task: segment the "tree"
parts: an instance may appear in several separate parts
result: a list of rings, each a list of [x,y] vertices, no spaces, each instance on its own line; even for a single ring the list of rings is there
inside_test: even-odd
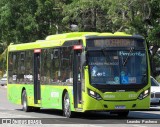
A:
[[[4,74],[2,73],[5,73],[6,69],[6,65],[7,51],[7,44],[5,43],[0,43],[1,52],[0,53],[0,71],[1,73],[0,74],[1,74],[2,74],[2,75],[1,75],[0,76],[1,76]]]
[[[160,34],[159,30],[160,26],[160,9],[159,4],[160,6],[160,1],[158,0],[112,0],[111,5],[109,9],[108,13],[112,20],[113,26],[113,31],[125,31],[132,34],[137,34],[137,33],[142,35],[146,38],[148,43],[151,45],[160,45],[159,41],[160,39]]]
[[[72,3],[65,6],[64,7],[63,13],[64,15],[63,22],[67,24],[68,24],[68,28],[69,32],[71,30],[70,27],[71,24],[75,24],[78,25],[79,29],[79,31],[101,31],[99,32],[106,31],[111,31],[111,28],[110,21],[107,16],[107,11],[109,4],[106,0],[91,0],[93,1],[87,0],[74,0]]]
[[[2,53],[5,49],[5,47],[12,43],[25,43],[43,39],[48,35],[53,34],[65,32],[70,32],[71,28],[70,26],[74,24],[79,26],[79,31],[81,31],[111,32],[122,31],[132,34],[140,34],[144,36],[147,41],[148,45],[152,45],[156,51],[160,45],[160,31],[159,33],[160,25],[160,0],[26,0],[28,1],[20,0],[1,0],[0,5],[0,44],[1,42],[0,53]]]
[[[152,71],[153,76],[155,76],[155,70],[153,69],[157,68],[152,66],[156,65],[153,63],[157,63],[157,58],[154,58],[154,56],[160,46],[160,34],[159,30],[160,26],[160,9],[159,4],[160,6],[160,1],[158,0],[113,0],[111,3],[108,14],[112,17],[113,27],[112,26],[113,31],[124,31],[128,33],[135,34],[140,34],[144,36],[148,44],[148,46],[152,46],[152,54],[150,54],[151,61]]]
[[[1,5],[1,9],[0,13],[1,17],[0,23],[1,35],[1,41],[4,42],[4,41],[8,43],[8,44],[12,42],[16,43],[32,41],[31,40],[34,38],[33,33],[35,33],[36,26],[36,22],[35,22],[33,14],[34,14],[35,9],[36,5],[35,1],[30,0],[26,1],[11,0],[7,0]]]
[[[21,0],[2,0],[0,4],[0,41],[1,45],[0,49],[0,53],[4,52],[6,47],[11,43],[17,44],[18,43],[25,43],[34,41],[42,39],[45,39],[46,36],[50,34],[55,34],[57,30],[58,31],[62,31],[63,27],[60,26],[63,26],[61,22],[62,17],[61,14],[61,9],[64,2],[60,0],[59,1],[60,3],[56,4],[58,1],[50,0],[29,0],[25,1]],[[4,58],[4,54],[0,56],[2,58]],[[1,63],[3,60],[3,59],[2,60],[1,58]],[[56,29],[59,28],[58,30]]]

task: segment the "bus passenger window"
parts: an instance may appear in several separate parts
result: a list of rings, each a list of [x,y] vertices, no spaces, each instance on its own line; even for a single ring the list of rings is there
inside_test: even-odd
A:
[[[61,76],[60,71],[60,50],[58,49],[53,49],[51,53],[51,83],[54,84],[58,85],[60,81],[60,74]]]
[[[71,57],[72,59],[71,52],[72,51],[69,47],[65,47],[61,49],[61,68],[60,66],[61,70],[61,75],[62,73],[61,77],[61,81],[68,85],[69,84],[73,83],[72,68],[72,64],[71,60],[72,62]]]

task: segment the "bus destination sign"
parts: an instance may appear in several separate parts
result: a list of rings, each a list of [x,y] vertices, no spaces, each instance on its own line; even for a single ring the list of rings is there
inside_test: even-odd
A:
[[[142,43],[139,45],[137,41],[138,40],[130,39],[121,39],[117,38],[119,39],[91,39],[87,41],[87,46],[90,47],[135,47],[140,46],[140,47],[144,44]]]

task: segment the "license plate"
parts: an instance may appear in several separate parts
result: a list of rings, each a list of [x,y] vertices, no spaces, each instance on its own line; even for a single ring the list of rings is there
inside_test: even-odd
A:
[[[122,105],[119,105],[115,106],[115,109],[126,109],[126,106]]]

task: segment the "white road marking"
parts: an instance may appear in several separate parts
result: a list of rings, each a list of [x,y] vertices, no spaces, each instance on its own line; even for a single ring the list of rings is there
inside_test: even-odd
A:
[[[13,118],[11,117],[16,118],[14,117],[21,118],[39,118],[37,117],[36,117],[25,115],[14,114],[2,112],[0,112],[1,118],[3,114],[3,118]]]
[[[133,125],[131,126],[138,127],[146,127],[148,126],[140,125]]]

